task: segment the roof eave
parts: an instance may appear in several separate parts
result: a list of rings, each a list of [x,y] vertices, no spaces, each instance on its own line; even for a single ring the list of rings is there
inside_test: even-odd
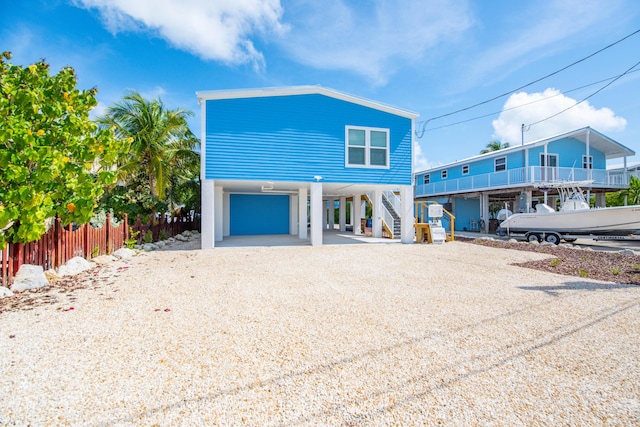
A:
[[[371,100],[324,87],[317,85],[309,85],[307,86],[271,87],[266,88],[244,89],[197,91],[196,93],[199,103],[209,100],[249,98],[300,95],[319,94],[368,107],[374,109],[386,112],[413,120],[419,117],[418,113],[412,112]]]

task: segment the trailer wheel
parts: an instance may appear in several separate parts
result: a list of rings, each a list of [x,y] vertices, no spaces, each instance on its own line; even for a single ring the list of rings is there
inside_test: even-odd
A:
[[[530,242],[541,242],[541,238],[540,235],[533,233],[531,233],[525,236],[527,241]]]
[[[560,236],[552,233],[553,234],[547,234],[545,238],[545,241],[552,244],[557,245],[560,243]]]

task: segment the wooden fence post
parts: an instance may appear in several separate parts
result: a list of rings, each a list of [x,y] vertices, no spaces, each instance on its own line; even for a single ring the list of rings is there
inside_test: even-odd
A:
[[[112,252],[112,248],[111,223],[111,215],[108,211],[106,214],[106,218],[105,222],[103,226],[106,227],[106,251],[107,255],[111,254]]]
[[[90,223],[86,223],[81,227],[83,227],[82,234],[84,242],[83,243],[83,252],[84,258],[88,260],[92,252],[92,247],[90,250],[89,245],[89,231]]]
[[[61,225],[61,220],[57,215],[54,224],[54,253],[52,265],[52,268],[58,268],[61,264],[61,253],[62,249],[61,240],[61,231],[60,233]]]
[[[128,214],[126,213],[123,214],[124,230],[124,240],[125,244],[126,242],[129,238],[129,231],[128,218]]]

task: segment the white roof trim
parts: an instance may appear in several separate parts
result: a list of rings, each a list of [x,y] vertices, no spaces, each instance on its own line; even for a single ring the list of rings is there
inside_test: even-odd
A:
[[[375,109],[411,119],[419,118],[419,114],[411,111],[401,109],[381,103],[317,85],[310,85],[307,86],[273,87],[267,88],[245,89],[202,91],[195,92],[199,103],[208,100],[248,98],[298,95],[319,94]]]

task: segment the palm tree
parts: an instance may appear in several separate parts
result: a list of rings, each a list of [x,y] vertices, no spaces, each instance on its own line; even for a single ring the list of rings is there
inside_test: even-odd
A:
[[[510,145],[508,142],[502,143],[500,141],[494,140],[487,144],[486,148],[480,151],[480,154],[483,154],[495,151],[497,151],[504,148],[508,148]]]
[[[640,179],[635,176],[630,176],[629,187],[625,189],[620,191],[620,195],[624,201],[625,197],[627,205],[636,205],[640,204]]]
[[[199,156],[197,152],[198,140],[189,129],[186,117],[193,116],[192,112],[181,109],[168,109],[160,99],[148,101],[137,92],[133,91],[125,95],[122,101],[107,109],[106,115],[98,119],[99,124],[113,128],[117,136],[131,142],[130,151],[121,157],[119,166],[120,180],[125,183],[130,182],[142,171],[148,179],[151,195],[159,200],[164,200],[167,196],[171,181],[171,174],[181,174],[193,172],[195,163],[199,163]]]

